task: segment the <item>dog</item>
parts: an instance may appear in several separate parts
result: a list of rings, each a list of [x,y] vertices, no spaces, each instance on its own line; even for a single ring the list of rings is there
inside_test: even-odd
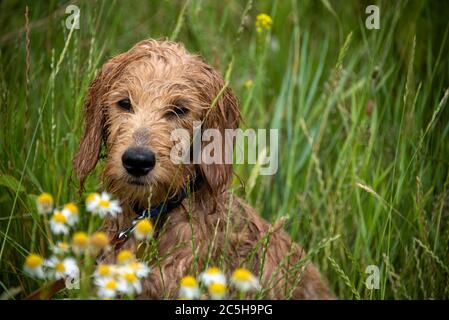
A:
[[[228,273],[240,266],[246,267],[261,279],[261,286],[267,299],[332,299],[333,295],[313,263],[302,261],[306,254],[282,229],[282,222],[271,225],[257,214],[255,210],[228,190],[233,172],[230,163],[213,163],[175,164],[169,156],[174,143],[170,138],[172,130],[182,128],[192,132],[193,121],[202,121],[202,130],[213,128],[224,134],[224,129],[238,129],[240,117],[237,99],[218,72],[199,55],[190,54],[181,43],[150,39],[139,42],[128,51],[112,58],[104,64],[89,87],[84,107],[84,132],[72,165],[82,188],[86,178],[96,166],[102,150],[106,153],[102,179],[106,188],[120,200],[123,211],[117,219],[107,218],[103,227],[111,239],[118,239],[131,227],[137,213],[147,213],[156,209],[154,223],[157,258],[150,274],[143,282],[143,290],[138,298],[149,299],[176,298],[180,279],[191,272],[198,272],[216,262]],[[102,256],[102,261],[113,262],[118,251],[127,249],[137,253],[142,247],[133,237],[129,237],[109,253]]]

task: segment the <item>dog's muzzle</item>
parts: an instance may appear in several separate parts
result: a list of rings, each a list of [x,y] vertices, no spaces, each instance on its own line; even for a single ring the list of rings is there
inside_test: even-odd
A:
[[[124,152],[122,156],[122,162],[123,166],[129,174],[135,177],[140,177],[145,175],[149,173],[154,167],[156,163],[156,158],[154,153],[150,150],[145,148],[139,147],[131,147]]]

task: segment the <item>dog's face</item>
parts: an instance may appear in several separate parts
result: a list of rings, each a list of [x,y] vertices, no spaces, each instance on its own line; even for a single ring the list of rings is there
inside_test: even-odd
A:
[[[113,58],[104,65],[90,87],[85,108],[85,130],[79,151],[74,160],[74,166],[81,183],[95,166],[101,146],[101,141],[105,142],[107,156],[103,176],[109,190],[128,203],[138,202],[144,206],[151,193],[152,202],[159,202],[175,194],[197,175],[201,175],[211,191],[221,191],[229,180],[231,172],[230,165],[223,164],[199,165],[174,163],[170,155],[173,147],[177,142],[171,139],[172,132],[177,129],[185,129],[192,134],[194,121],[202,121],[202,129],[215,128],[220,130],[237,128],[238,122],[237,102],[229,88],[224,89],[223,79],[198,56],[190,55],[180,44],[147,40],[139,43],[129,51]],[[216,105],[212,102],[218,98]]]
[[[187,179],[187,175],[194,176],[194,168],[190,165],[174,164],[170,157],[171,151],[175,143],[170,138],[173,131],[182,127],[192,133],[192,121],[201,121],[204,112],[208,107],[207,102],[202,99],[201,92],[192,79],[192,73],[199,72],[187,57],[179,57],[170,53],[165,53],[165,62],[150,56],[131,62],[115,82],[105,96],[105,106],[107,154],[105,173],[105,177],[110,184],[112,190],[126,195],[133,195],[141,199],[148,197],[150,186],[156,197],[160,196],[169,195],[181,188]]]

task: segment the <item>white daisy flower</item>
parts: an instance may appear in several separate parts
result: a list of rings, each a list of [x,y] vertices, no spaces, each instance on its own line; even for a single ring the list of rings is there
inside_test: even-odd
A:
[[[112,278],[116,275],[117,271],[117,269],[115,265],[105,264],[102,263],[98,265],[94,273],[94,277],[97,279],[103,278],[106,279]]]
[[[253,290],[257,290],[261,287],[260,286],[258,279],[247,269],[243,268],[237,268],[232,275],[231,279],[231,283],[239,290],[243,292],[245,292]]]
[[[108,299],[116,297],[118,290],[119,285],[118,281],[113,278],[109,278],[99,277],[101,278],[96,278],[94,284],[98,287],[98,291],[97,293],[100,298],[103,298]]]
[[[118,200],[112,200],[110,195],[103,191],[98,202],[98,212],[97,212],[101,217],[105,217],[108,214],[112,216],[112,217],[116,217],[118,213],[121,213],[122,211]]]
[[[125,267],[135,273],[138,278],[145,278],[149,273],[150,272],[150,268],[144,263],[136,261],[133,261],[125,266]]]
[[[205,286],[209,287],[211,284],[216,283],[222,284],[226,285],[226,278],[224,274],[219,269],[215,267],[212,267],[203,272],[199,275],[199,281],[203,283]]]
[[[64,241],[58,241],[60,242],[56,242],[54,246],[52,246],[51,251],[55,254],[62,255],[68,252],[70,247],[68,243]]]
[[[44,192],[38,196],[36,200],[37,210],[40,214],[45,214],[50,213],[53,209],[53,199],[52,195],[46,192]]]
[[[47,267],[52,269],[53,273],[55,279],[60,279],[68,277],[75,277],[79,276],[79,269],[76,262],[75,258],[68,257],[64,259],[60,259],[56,257],[51,257],[44,263]]]
[[[137,240],[142,241],[148,239],[152,236],[153,229],[153,225],[149,219],[142,219],[135,225],[134,234]]]
[[[106,233],[101,231],[100,231],[93,233],[89,238],[89,247],[92,253],[95,254],[99,253],[102,250],[108,250],[110,246],[109,245],[109,239]]]
[[[79,220],[79,211],[77,206],[73,203],[68,203],[66,204],[65,204],[62,210],[62,212],[67,219],[67,223],[69,226],[73,226],[77,224]]]
[[[72,242],[73,251],[78,255],[82,253],[88,248],[89,240],[87,233],[81,231],[73,233]]]
[[[45,275],[43,269],[44,264],[44,260],[41,255],[35,254],[31,254],[26,258],[24,266],[24,271],[29,275],[36,278],[43,279],[45,278]]]
[[[226,294],[226,285],[222,283],[212,283],[212,284],[208,286],[208,291],[211,298],[211,299],[218,300],[224,299]]]
[[[36,201],[38,212],[41,214],[45,214],[50,213],[53,209],[53,203],[54,203],[52,195],[45,192],[38,196]]]
[[[60,211],[59,210],[55,210],[50,221],[50,226],[51,230],[55,235],[62,234],[66,234],[70,231],[69,230],[67,223],[67,219],[65,215]]]
[[[86,210],[89,212],[98,212],[99,208],[100,195],[97,193],[91,193],[87,196],[86,201]]]
[[[118,290],[123,293],[130,296],[141,293],[142,289],[142,286],[140,281],[136,274],[129,268],[122,268],[120,274],[120,280],[122,280],[118,282]]]
[[[129,250],[122,250],[117,254],[116,259],[117,264],[124,266],[137,260],[133,253]]]
[[[180,288],[179,295],[180,299],[188,299],[186,300],[196,299],[200,297],[200,291],[198,285],[198,284],[195,278],[191,276],[187,276],[183,278],[182,278],[180,282]]]

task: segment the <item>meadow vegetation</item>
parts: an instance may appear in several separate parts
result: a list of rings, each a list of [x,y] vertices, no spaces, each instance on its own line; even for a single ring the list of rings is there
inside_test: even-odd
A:
[[[136,1],[131,4],[119,1],[80,1],[80,29],[66,29],[65,1],[31,2],[6,0],[0,3],[0,290],[4,297],[22,298],[37,287],[37,283],[24,275],[22,267],[26,256],[32,251],[48,256],[48,236],[35,205],[36,197],[44,191],[51,193],[58,204],[73,202],[83,205],[86,194],[80,194],[70,165],[82,131],[82,105],[87,86],[102,63],[145,38],[166,38],[182,42],[190,51],[199,53],[221,72],[239,99],[243,128],[277,128],[280,136],[278,172],[272,176],[259,175],[259,165],[237,165],[231,190],[246,199],[268,221],[287,218],[285,227],[291,236],[308,250],[309,257],[327,278],[335,294],[341,299],[445,299],[449,297],[449,112],[448,108],[449,70],[448,20],[449,4],[436,1],[374,1],[381,9],[380,30],[367,30],[365,25],[367,1],[293,0],[253,1]],[[380,269],[380,287],[376,290],[366,288],[366,269],[371,264]],[[102,190],[99,175],[102,161],[86,183],[86,192]],[[256,18],[261,12],[271,18],[270,24],[266,17],[257,25]]]

